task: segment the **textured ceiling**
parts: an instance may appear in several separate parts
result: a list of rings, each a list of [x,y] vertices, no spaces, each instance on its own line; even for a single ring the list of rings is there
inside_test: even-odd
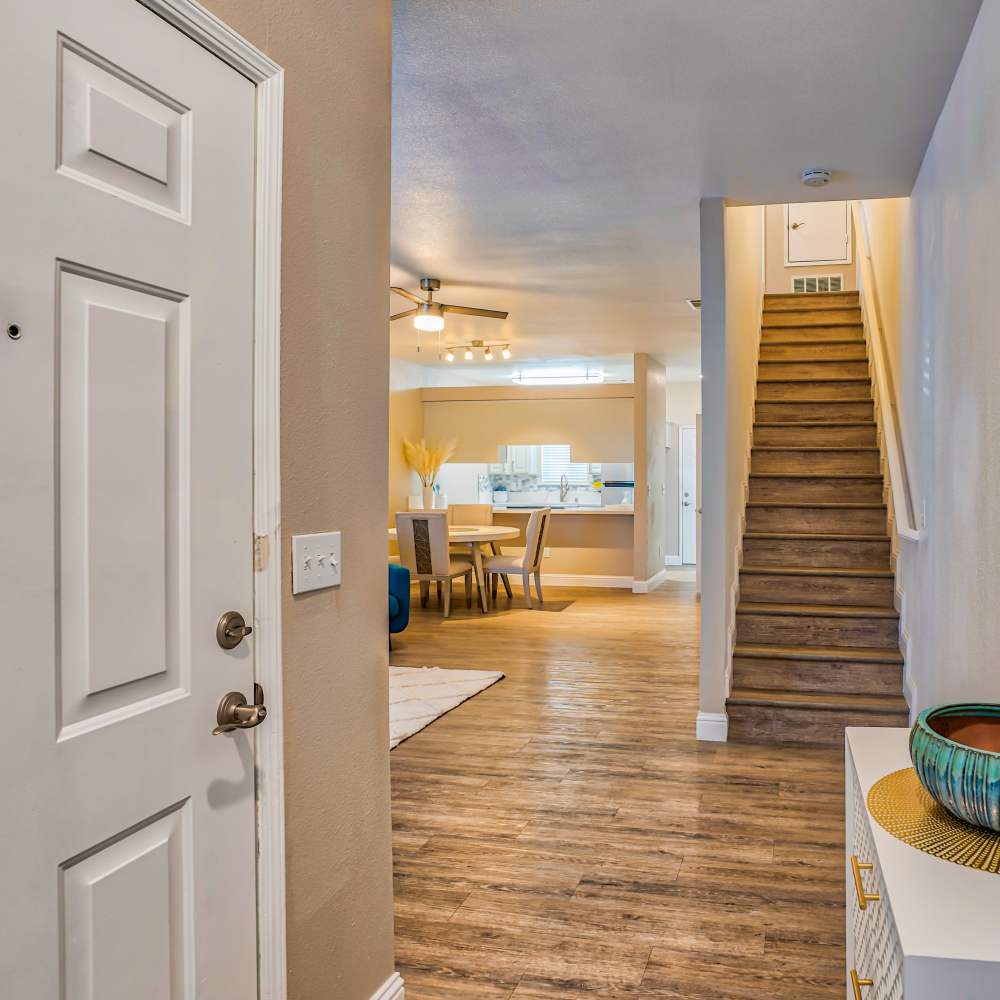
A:
[[[448,317],[445,343],[478,338],[511,341],[518,360],[625,356],[637,350],[659,354],[669,365],[698,366],[698,317],[683,301],[698,294],[698,201],[703,196],[722,196],[748,204],[808,200],[812,192],[798,182],[801,169],[815,164],[835,170],[835,180],[817,197],[830,199],[908,195],[980,4],[979,0],[409,0],[394,2],[392,281],[414,289],[423,274],[442,279],[440,300],[511,311],[508,321]],[[431,335],[417,356],[415,330],[406,319],[392,324],[393,355],[424,363],[436,362]],[[405,300],[391,295],[391,312],[408,308]]]

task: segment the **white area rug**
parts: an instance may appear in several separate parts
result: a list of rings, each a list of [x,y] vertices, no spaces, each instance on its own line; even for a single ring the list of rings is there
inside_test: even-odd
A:
[[[501,672],[430,667],[415,668],[390,666],[390,750],[403,741],[462,703],[502,679],[505,675]]]

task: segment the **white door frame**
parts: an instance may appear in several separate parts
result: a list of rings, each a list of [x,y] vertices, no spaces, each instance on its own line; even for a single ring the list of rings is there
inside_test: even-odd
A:
[[[255,150],[254,344],[253,429],[254,619],[255,680],[264,687],[269,711],[266,723],[254,731],[256,756],[257,875],[258,977],[259,1000],[286,1000],[286,952],[281,609],[279,415],[279,394],[283,69],[194,0],[137,0],[252,82],[256,87]]]

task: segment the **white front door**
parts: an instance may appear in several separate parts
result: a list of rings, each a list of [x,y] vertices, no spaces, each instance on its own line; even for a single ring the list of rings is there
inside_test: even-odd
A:
[[[227,651],[217,642],[216,620],[230,609],[252,618],[253,153],[255,92],[252,84],[135,0],[0,0],[0,73],[6,108],[4,153],[0,160],[0,558],[0,635],[3,643],[5,720],[0,730],[0,778],[4,807],[0,993],[19,1000],[247,1000],[257,996],[254,731],[212,735],[219,700],[234,690],[253,700],[253,638]]]
[[[683,564],[695,564],[697,560],[697,466],[696,429],[693,425],[680,428],[681,502],[681,556]]]
[[[849,204],[845,201],[789,204],[785,206],[785,266],[808,265],[834,263],[851,263]]]

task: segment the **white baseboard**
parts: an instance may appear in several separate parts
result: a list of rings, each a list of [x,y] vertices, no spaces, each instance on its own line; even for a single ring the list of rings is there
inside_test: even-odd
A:
[[[624,576],[611,576],[572,574],[550,574],[542,573],[542,585],[590,588],[631,588],[633,584],[632,578]],[[519,581],[517,574],[511,574],[512,581]]]
[[[724,713],[709,713],[698,711],[696,723],[696,739],[700,741],[725,742],[728,737],[728,716]]]
[[[667,555],[665,558],[665,566],[684,566],[681,555]]]
[[[667,580],[667,573],[665,568],[646,580],[633,580],[631,586],[633,593],[640,594],[648,593],[654,590]]]
[[[399,973],[395,971],[371,997],[370,1000],[404,1000],[404,982]]]

